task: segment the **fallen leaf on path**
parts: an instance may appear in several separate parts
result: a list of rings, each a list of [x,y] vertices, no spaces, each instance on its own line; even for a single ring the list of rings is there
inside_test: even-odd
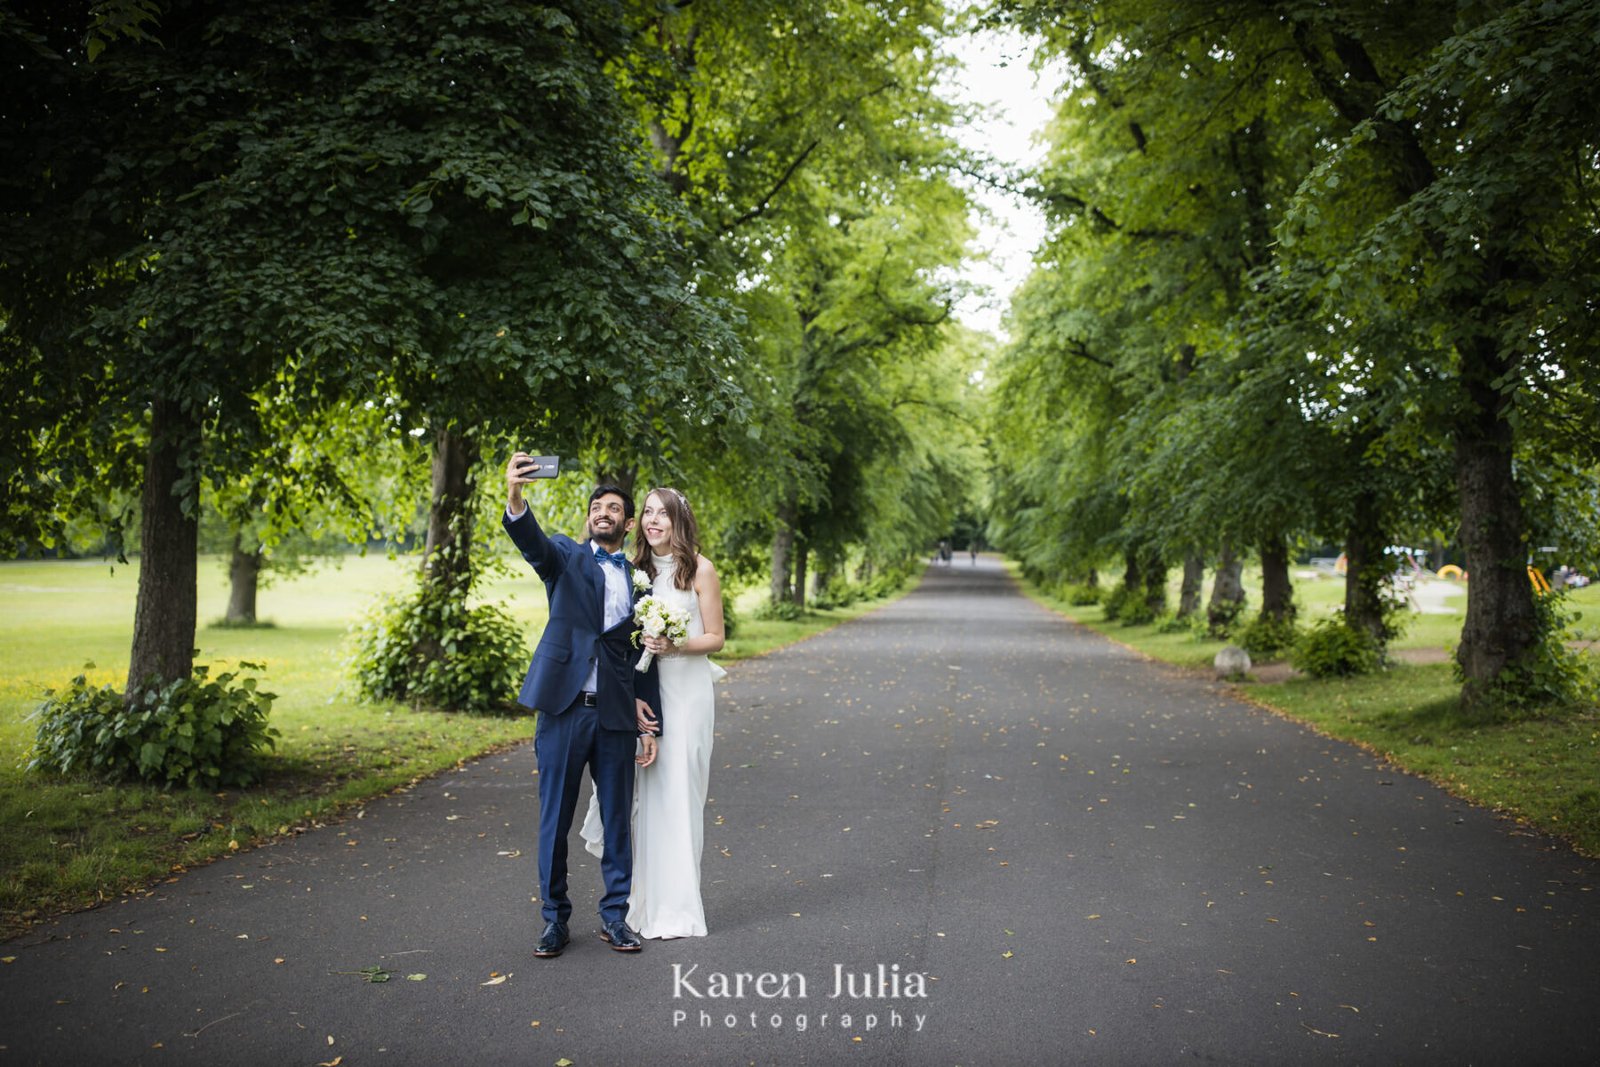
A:
[[[379,966],[370,966],[351,972],[328,972],[332,974],[361,976],[366,983],[383,983],[390,980],[391,974]]]
[[[491,986],[503,984],[510,975],[510,974],[493,977],[479,985],[483,986]]]
[[[424,981],[428,976],[424,973],[416,973],[405,976],[408,981]]]
[[[1008,959],[1013,958],[1014,954],[1011,950],[1007,950],[1001,954],[1003,958]]]

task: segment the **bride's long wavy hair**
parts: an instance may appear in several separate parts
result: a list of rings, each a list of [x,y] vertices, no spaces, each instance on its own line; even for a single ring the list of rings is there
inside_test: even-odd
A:
[[[649,491],[645,499],[654,494],[666,512],[672,526],[667,546],[668,552],[676,561],[674,585],[681,590],[692,590],[698,566],[699,541],[698,526],[685,495],[672,487],[658,487]],[[638,535],[633,563],[636,568],[641,569],[653,580],[656,576],[656,568],[651,547],[640,529]]]

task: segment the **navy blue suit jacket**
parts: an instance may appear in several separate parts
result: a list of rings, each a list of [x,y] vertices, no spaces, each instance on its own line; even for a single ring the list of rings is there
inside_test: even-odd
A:
[[[529,507],[515,519],[502,515],[507,533],[546,585],[550,617],[535,651],[518,698],[520,704],[554,716],[566,712],[582,690],[592,666],[596,669],[599,724],[603,729],[637,733],[635,698],[644,699],[660,720],[659,686],[654,664],[645,673],[634,670],[641,651],[630,640],[635,627],[631,615],[609,631],[604,629],[604,573],[591,548],[564,535],[545,535]],[[631,592],[632,567],[625,570]]]

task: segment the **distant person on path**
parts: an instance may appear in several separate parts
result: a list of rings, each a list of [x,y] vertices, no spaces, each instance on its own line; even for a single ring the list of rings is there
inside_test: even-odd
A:
[[[544,959],[560,955],[569,940],[568,925],[572,906],[568,893],[567,838],[576,808],[584,767],[591,771],[606,829],[601,869],[605,888],[599,904],[601,935],[616,951],[638,952],[643,944],[625,921],[633,874],[631,822],[636,765],[649,766],[656,757],[659,700],[657,672],[634,670],[640,651],[634,647],[632,573],[621,547],[634,522],[632,499],[615,486],[601,484],[589,496],[586,542],[545,534],[522,499],[522,486],[533,481],[540,468],[528,453],[516,452],[507,466],[508,502],[503,522],[508,534],[545,584],[550,614],[518,698],[521,704],[539,711],[535,737],[540,805],[538,860],[544,928],[533,954]]]
[[[646,635],[642,642],[657,657],[661,714],[672,723],[671,733],[660,738],[656,763],[638,770],[634,822],[634,880],[627,921],[645,938],[662,939],[703,936],[707,933],[701,889],[701,863],[714,723],[713,683],[725,673],[707,658],[725,645],[720,579],[711,561],[699,553],[698,528],[686,497],[674,488],[657,488],[645,497],[633,563],[652,579],[652,595],[688,613],[690,621],[684,642],[675,645],[666,638]],[[593,797],[582,830],[587,850],[600,856],[603,827],[610,824]]]

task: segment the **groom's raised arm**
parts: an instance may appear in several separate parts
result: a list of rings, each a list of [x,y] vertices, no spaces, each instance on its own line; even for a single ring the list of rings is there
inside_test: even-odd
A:
[[[503,526],[524,557],[543,578],[551,578],[559,571],[560,557],[555,544],[544,532],[532,515],[522,496],[522,486],[531,483],[530,473],[537,470],[528,454],[520,451],[513,454],[507,466],[508,495],[506,512],[502,517]]]

